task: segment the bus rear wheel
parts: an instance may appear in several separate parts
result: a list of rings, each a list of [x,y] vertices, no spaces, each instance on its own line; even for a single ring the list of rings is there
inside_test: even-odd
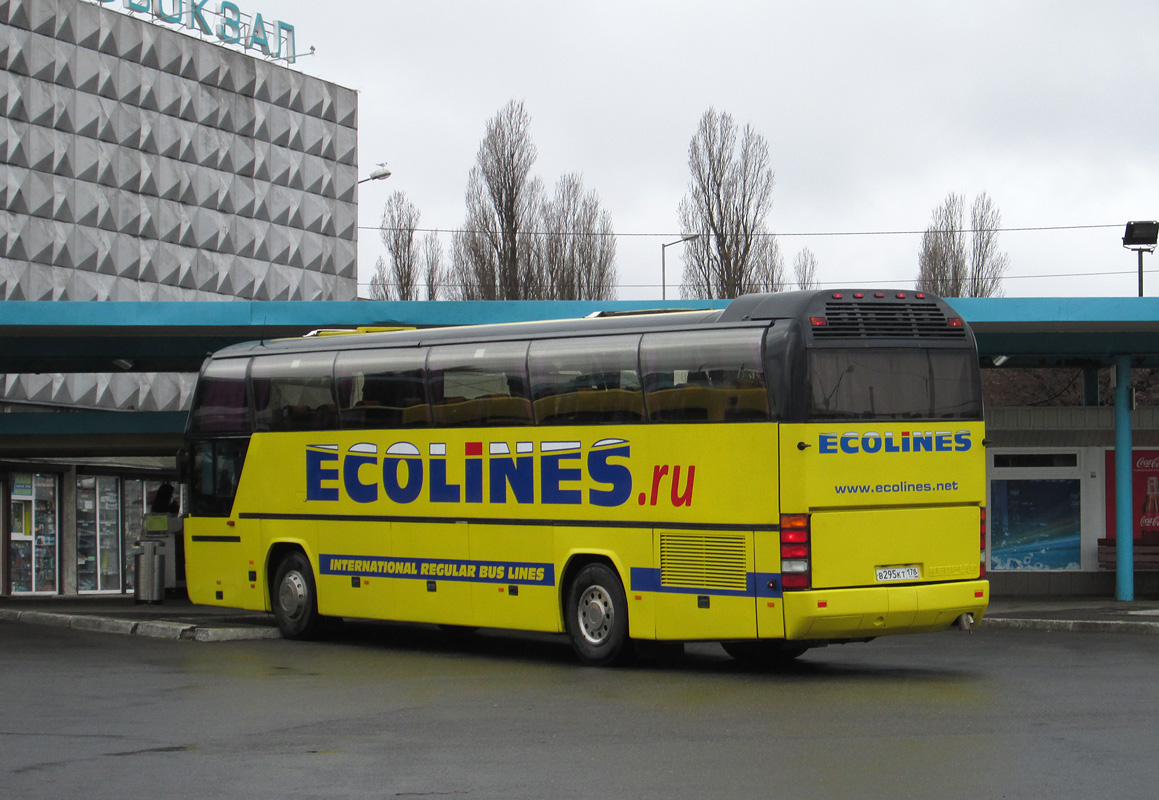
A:
[[[728,655],[737,660],[755,666],[769,668],[782,667],[788,665],[809,649],[808,645],[792,642],[776,640],[749,641],[729,641],[721,642],[722,647]]]
[[[326,632],[326,619],[318,613],[315,582],[310,562],[302,552],[296,551],[285,556],[279,563],[275,576],[272,600],[273,611],[283,637],[296,640],[310,640],[320,638]]]
[[[578,656],[584,663],[595,666],[610,666],[627,661],[631,654],[631,643],[628,637],[627,600],[621,581],[613,569],[602,563],[592,563],[583,567],[570,583],[565,608],[565,626],[573,648]]]

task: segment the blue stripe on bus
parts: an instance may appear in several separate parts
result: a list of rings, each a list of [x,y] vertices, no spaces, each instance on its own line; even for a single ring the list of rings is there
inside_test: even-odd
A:
[[[661,582],[661,570],[657,568],[642,568],[632,567],[630,573],[631,592],[647,592],[746,597],[781,598],[782,592],[779,573],[760,573],[750,572],[746,573],[746,588],[742,590],[732,590],[709,587],[685,587],[663,586]]]
[[[368,577],[382,577],[423,580],[438,580],[506,584],[551,586],[555,584],[554,565],[550,563],[417,558],[321,554],[319,558],[319,571],[321,575],[338,575]]]

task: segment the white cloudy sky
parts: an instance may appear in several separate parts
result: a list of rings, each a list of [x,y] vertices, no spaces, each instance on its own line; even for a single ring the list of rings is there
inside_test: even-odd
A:
[[[826,236],[822,233],[920,231],[948,192],[989,194],[1001,210],[1004,228],[1107,226],[1065,230],[1004,232],[999,240],[1011,263],[1004,290],[1008,296],[1131,296],[1137,293],[1136,258],[1120,246],[1123,222],[1159,218],[1159,4],[1152,2],[682,2],[549,2],[502,2],[261,0],[242,7],[296,25],[299,52],[315,45],[317,54],[297,62],[301,71],[359,90],[359,162],[362,175],[386,160],[394,176],[360,187],[360,281],[367,282],[382,248],[374,229],[390,191],[403,190],[422,213],[421,227],[452,229],[463,222],[463,192],[487,119],[512,97],[526,103],[539,156],[534,171],[550,188],[562,173],[579,171],[610,213],[617,233],[621,299],[659,298],[660,245],[678,234],[677,207],[688,185],[687,147],[701,114],[712,105],[766,137],[777,179],[769,227],[779,234],[787,265],[802,246],[815,252],[823,284],[913,283],[919,235]],[[670,297],[682,268],[679,246],[667,250]],[[1148,261],[1156,270],[1147,284],[1159,295],[1159,262]]]

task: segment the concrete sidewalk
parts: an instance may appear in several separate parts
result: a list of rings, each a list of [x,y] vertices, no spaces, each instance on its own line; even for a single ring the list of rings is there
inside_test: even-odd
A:
[[[131,596],[117,595],[110,596],[91,595],[75,597],[0,597],[0,620],[160,638],[213,642],[281,638],[273,614],[192,604],[188,599],[168,599],[162,604],[138,604]]]
[[[162,604],[136,604],[131,596],[110,596],[91,595],[76,597],[0,597],[0,620],[151,637],[209,642],[281,638],[272,614],[191,604],[187,599],[168,599]],[[1146,600],[1119,602],[1109,598],[1040,598],[994,598],[979,629],[1007,629],[1070,632],[1090,632],[1136,634],[1159,634],[1159,601]]]
[[[1147,634],[1159,634],[1159,601],[1145,600],[1121,602],[1111,598],[1063,597],[1007,597],[992,599],[981,627],[995,629],[1014,629],[1048,631]]]

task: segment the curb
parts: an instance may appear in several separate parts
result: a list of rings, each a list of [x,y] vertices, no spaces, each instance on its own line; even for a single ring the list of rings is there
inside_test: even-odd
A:
[[[195,624],[158,620],[135,621],[111,617],[4,609],[0,609],[0,621],[34,624],[88,631],[132,635],[171,640],[187,640],[203,642],[216,642],[277,639],[282,638],[277,628],[267,627],[234,627],[230,628],[200,627]]]
[[[202,642],[219,642],[282,639],[277,627],[250,626],[242,627],[200,627],[196,624],[159,620],[134,621],[120,618],[0,608],[0,621],[34,624],[87,631],[140,636],[171,640],[186,640]],[[1013,630],[1077,633],[1107,633],[1149,635],[1159,635],[1159,622],[1120,620],[1068,620],[985,616],[978,629]]]
[[[1090,633],[1111,633],[1152,635],[1159,634],[1159,622],[1141,622],[1118,620],[1070,620],[1023,618],[984,617],[981,627],[1008,630],[1025,630],[1055,632]]]

